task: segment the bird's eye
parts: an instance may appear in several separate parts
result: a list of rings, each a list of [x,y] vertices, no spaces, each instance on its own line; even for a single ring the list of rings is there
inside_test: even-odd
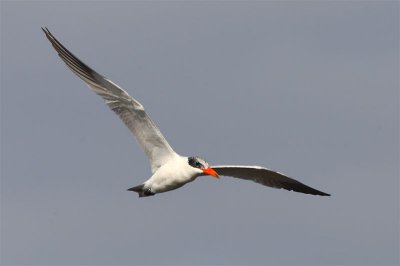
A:
[[[193,167],[201,169],[205,168],[206,163],[204,162],[203,164],[202,160],[195,157],[189,157],[188,160],[189,165]]]

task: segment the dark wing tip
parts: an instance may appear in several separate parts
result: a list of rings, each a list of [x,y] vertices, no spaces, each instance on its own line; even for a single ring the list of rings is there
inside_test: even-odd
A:
[[[332,195],[321,191],[316,190],[317,193],[313,193],[313,195],[324,196],[330,196]]]
[[[51,37],[52,35],[48,28],[46,27],[41,27],[42,31],[43,31],[49,39],[50,35]]]
[[[60,58],[64,61],[71,70],[86,82],[91,82],[97,84],[103,82],[104,77],[103,77],[79,59],[74,55],[54,37],[47,27],[41,27],[46,36],[58,54]]]
[[[297,192],[314,195],[323,196],[331,196],[330,194],[323,192],[298,182],[299,183],[294,184],[290,184],[284,185],[281,187],[287,190],[291,190]]]

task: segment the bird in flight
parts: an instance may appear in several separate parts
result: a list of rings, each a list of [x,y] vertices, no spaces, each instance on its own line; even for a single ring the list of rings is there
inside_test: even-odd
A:
[[[282,188],[291,191],[314,195],[331,196],[328,194],[308,186],[294,179],[277,172],[258,166],[225,165],[211,166],[202,158],[195,156],[188,157],[179,155],[174,151],[153,121],[146,112],[142,104],[132,97],[124,90],[113,82],[95,71],[76,57],[57,40],[47,28],[42,28],[47,38],[65,64],[97,94],[102,97],[110,109],[116,113],[133,134],[150,161],[152,175],[148,180],[141,184],[128,189],[128,191],[133,191],[138,193],[139,197],[145,197],[173,190],[193,181],[198,177],[207,175],[212,176],[218,179],[221,176],[229,176],[241,179],[254,181],[263,185],[275,188]]]

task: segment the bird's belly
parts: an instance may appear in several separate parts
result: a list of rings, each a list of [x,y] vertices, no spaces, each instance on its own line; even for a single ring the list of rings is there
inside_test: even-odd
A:
[[[172,177],[168,178],[165,178],[161,180],[158,180],[152,184],[152,190],[156,193],[160,193],[172,190],[179,188],[188,183],[194,180],[196,178],[187,179],[181,178],[177,178]]]
[[[179,188],[188,183],[194,181],[196,177],[187,177],[183,176],[179,177],[173,176],[162,176],[164,177],[159,176],[155,176],[149,180],[149,185],[154,193],[160,193],[172,190]]]
[[[168,191],[176,189],[196,179],[199,174],[194,171],[192,167],[187,164],[187,159],[181,158],[176,158],[160,167],[146,183],[145,186],[151,189],[151,191],[155,193],[159,193]]]

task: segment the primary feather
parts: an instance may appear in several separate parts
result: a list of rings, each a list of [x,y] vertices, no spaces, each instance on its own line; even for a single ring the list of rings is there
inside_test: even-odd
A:
[[[102,97],[107,105],[116,113],[135,136],[139,144],[146,154],[150,161],[151,167],[153,173],[161,166],[167,162],[175,153],[158,128],[145,111],[143,106],[120,87],[95,71],[76,57],[55,38],[47,28],[42,28],[47,37],[60,57],[73,72],[79,77],[97,94]]]

